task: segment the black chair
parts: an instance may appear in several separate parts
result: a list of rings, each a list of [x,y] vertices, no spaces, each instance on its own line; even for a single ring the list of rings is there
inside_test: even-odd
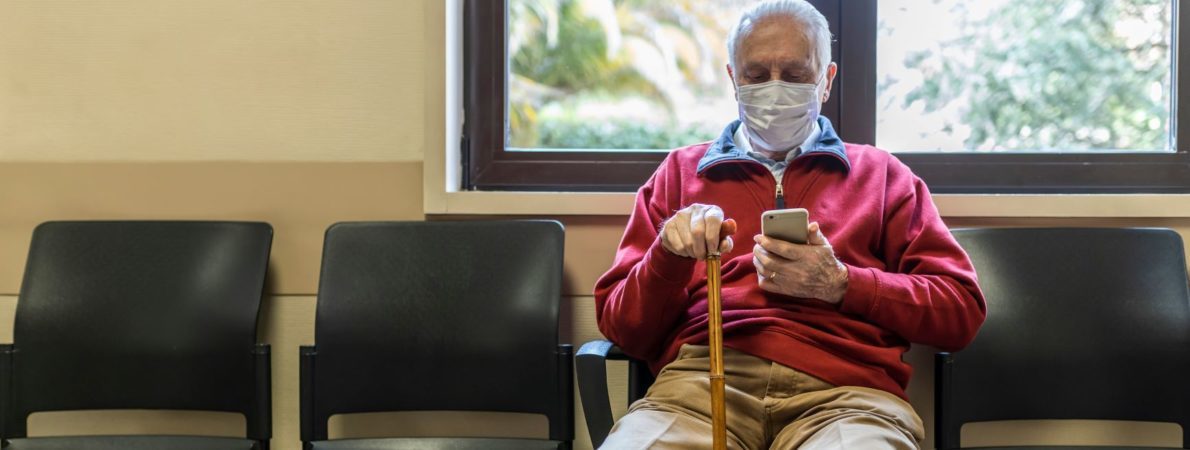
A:
[[[316,345],[301,348],[301,437],[306,449],[569,449],[573,438],[573,351],[569,345],[558,345],[558,331],[564,234],[560,223],[543,221],[477,222],[342,223],[326,231],[315,328]],[[335,414],[399,411],[483,411],[533,413],[549,418],[549,440],[482,438],[436,438],[328,439],[328,420]]]
[[[992,421],[1062,419],[1145,421],[1177,423],[1183,428],[1183,449],[1190,426],[1190,389],[1183,378],[1190,370],[1190,292],[1182,240],[1174,231],[1162,229],[958,229],[954,235],[973,259],[988,305],[988,318],[973,343],[961,352],[936,356],[936,448],[944,449],[960,448],[960,429],[964,423]]]
[[[34,231],[15,317],[14,342],[0,348],[0,436],[6,449],[267,449],[271,433],[269,347],[257,342],[256,330],[272,238],[271,226],[261,223],[169,222],[48,222]],[[34,412],[114,409],[197,410],[239,413],[246,417],[246,438],[181,436],[92,436],[27,438],[27,417]]]
[[[628,361],[628,372],[627,401],[629,405],[643,397],[656,378],[644,362],[627,357],[615,344],[606,340],[593,340],[581,346],[576,358],[577,377],[582,406],[592,443],[595,448],[601,446],[607,437],[614,423],[608,388],[606,361],[611,360]]]

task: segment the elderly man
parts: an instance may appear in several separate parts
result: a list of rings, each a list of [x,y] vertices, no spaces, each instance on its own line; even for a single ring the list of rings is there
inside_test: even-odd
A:
[[[923,182],[889,153],[872,147],[842,143],[828,120],[818,116],[822,103],[828,100],[837,69],[830,59],[830,35],[826,19],[804,0],[768,0],[745,12],[729,38],[730,62],[726,70],[736,88],[740,120],[730,124],[715,142],[674,150],[640,191],[613,267],[596,283],[598,328],[630,355],[648,361],[659,376],[645,398],[633,404],[605,441],[604,448],[710,448],[706,281],[701,260],[710,252],[722,252],[722,287],[729,447],[742,449],[843,448],[917,448],[925,432],[905,393],[912,369],[901,360],[911,342],[955,351],[970,342],[985,317],[985,305],[971,264],[942,221]],[[763,211],[787,208],[808,208],[812,221],[807,244],[785,242],[760,235]]]

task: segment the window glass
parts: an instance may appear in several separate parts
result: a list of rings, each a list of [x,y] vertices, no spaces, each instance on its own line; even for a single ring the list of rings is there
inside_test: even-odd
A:
[[[509,0],[508,150],[596,149],[601,150],[664,150],[714,139],[737,114],[732,88],[725,70],[727,55],[725,38],[742,10],[751,0]]]
[[[1031,151],[1057,152],[1138,151],[1173,151],[1171,131],[1172,92],[1171,59],[1173,7],[1170,0],[878,0],[876,145],[895,151],[967,151],[990,152]]]

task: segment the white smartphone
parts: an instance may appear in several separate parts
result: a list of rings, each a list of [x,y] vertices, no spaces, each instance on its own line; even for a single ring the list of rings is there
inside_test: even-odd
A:
[[[808,210],[801,208],[794,209],[772,210],[762,213],[762,234],[768,237],[796,244],[806,244],[808,240]]]

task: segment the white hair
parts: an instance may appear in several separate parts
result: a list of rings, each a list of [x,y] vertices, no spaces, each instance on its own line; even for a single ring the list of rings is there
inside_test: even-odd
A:
[[[737,67],[738,63],[736,59],[741,44],[752,32],[756,24],[772,18],[786,18],[794,20],[802,25],[807,36],[816,48],[816,59],[819,65],[819,71],[817,75],[821,76],[826,70],[831,61],[831,36],[827,20],[816,8],[805,0],[766,0],[751,7],[742,14],[738,22],[730,33],[727,41],[729,58],[729,62],[732,67]]]

